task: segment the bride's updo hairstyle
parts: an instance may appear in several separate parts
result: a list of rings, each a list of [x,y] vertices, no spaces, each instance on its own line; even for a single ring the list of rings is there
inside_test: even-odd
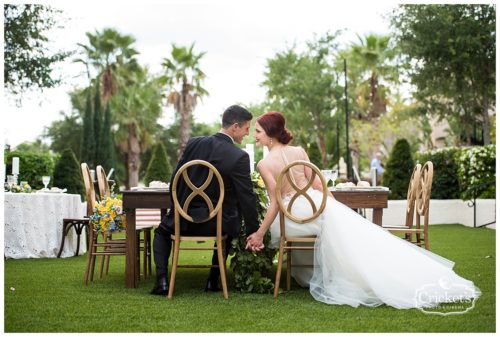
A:
[[[285,128],[285,119],[282,113],[278,112],[268,112],[257,118],[257,121],[269,137],[278,139],[279,142],[283,144],[288,144],[293,138],[293,137],[289,130]]]

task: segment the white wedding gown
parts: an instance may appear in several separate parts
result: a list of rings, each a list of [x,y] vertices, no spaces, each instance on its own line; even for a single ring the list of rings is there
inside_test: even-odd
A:
[[[324,212],[313,222],[305,224],[298,224],[286,218],[286,235],[318,235],[314,251],[292,251],[292,264],[311,264],[314,258],[314,268],[292,267],[292,275],[301,286],[309,286],[311,295],[317,300],[329,304],[345,304],[356,307],[360,305],[371,306],[386,304],[399,309],[431,307],[443,302],[451,302],[455,299],[471,299],[479,297],[481,293],[472,282],[459,276],[452,270],[454,263],[442,257],[399,238],[386,230],[364,218],[343,204],[329,197]],[[312,207],[302,195],[293,203],[292,214],[303,217],[312,215]],[[279,247],[279,215],[271,225],[271,247]],[[318,207],[321,203],[322,193],[311,188],[308,192],[313,198]],[[285,198],[285,205],[291,199]]]

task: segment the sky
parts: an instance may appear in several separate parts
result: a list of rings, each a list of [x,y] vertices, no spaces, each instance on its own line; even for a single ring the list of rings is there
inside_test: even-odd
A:
[[[96,32],[108,27],[116,29],[121,33],[131,35],[136,39],[135,47],[139,52],[138,58],[140,63],[149,67],[152,73],[161,73],[161,61],[170,55],[172,42],[181,47],[195,43],[194,53],[206,52],[200,62],[200,66],[207,76],[203,86],[211,93],[200,102],[193,114],[198,122],[217,122],[225,108],[236,103],[247,104],[263,102],[266,93],[261,84],[264,79],[266,60],[295,44],[300,48],[305,42],[328,32],[344,31],[339,41],[346,45],[357,41],[357,35],[363,36],[370,33],[389,34],[389,22],[383,16],[397,6],[396,2],[362,1],[339,2],[314,0],[300,1],[185,1],[87,2],[45,2],[61,10],[69,20],[63,23],[64,29],[52,30],[48,36],[51,41],[50,48],[54,50],[77,50],[77,43],[87,44],[86,32]],[[61,112],[68,114],[72,111],[68,93],[76,88],[85,86],[88,81],[84,75],[83,65],[75,63],[70,59],[57,66],[55,73],[63,76],[64,83],[56,88],[24,95],[21,106],[17,106],[14,100],[5,93],[3,102],[1,140],[14,147],[25,141],[33,141],[55,120],[62,119]],[[167,126],[173,120],[174,112],[172,108],[165,108],[160,123]]]

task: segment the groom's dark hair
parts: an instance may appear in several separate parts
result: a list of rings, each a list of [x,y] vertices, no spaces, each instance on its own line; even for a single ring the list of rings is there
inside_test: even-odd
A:
[[[246,122],[252,120],[253,116],[248,110],[238,105],[232,105],[225,110],[222,117],[222,128],[226,128],[236,123],[241,124]]]

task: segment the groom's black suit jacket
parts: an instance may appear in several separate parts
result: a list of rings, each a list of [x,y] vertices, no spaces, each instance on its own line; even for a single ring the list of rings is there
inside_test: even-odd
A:
[[[178,164],[172,175],[171,188],[173,183],[173,178],[181,166],[192,160],[198,159],[207,161],[216,167],[223,179],[225,192],[222,210],[222,225],[224,233],[234,237],[239,235],[242,218],[245,222],[247,235],[255,232],[258,228],[258,220],[256,208],[256,199],[250,178],[250,166],[248,154],[236,146],[230,137],[221,133],[217,133],[211,136],[195,137],[190,139]],[[181,233],[185,235],[215,235],[215,218],[206,223],[193,224],[181,217]],[[199,195],[191,202],[187,213],[195,220],[207,218],[209,212],[205,201]],[[188,168],[188,175],[193,184],[198,187],[204,183],[208,173],[208,169],[200,165]],[[178,182],[177,195],[182,208],[185,201],[192,191],[181,177]],[[215,174],[205,192],[212,201],[215,208],[219,195],[219,188]],[[174,212],[172,196],[171,203],[172,207],[167,215],[162,220],[160,226],[173,233]]]

